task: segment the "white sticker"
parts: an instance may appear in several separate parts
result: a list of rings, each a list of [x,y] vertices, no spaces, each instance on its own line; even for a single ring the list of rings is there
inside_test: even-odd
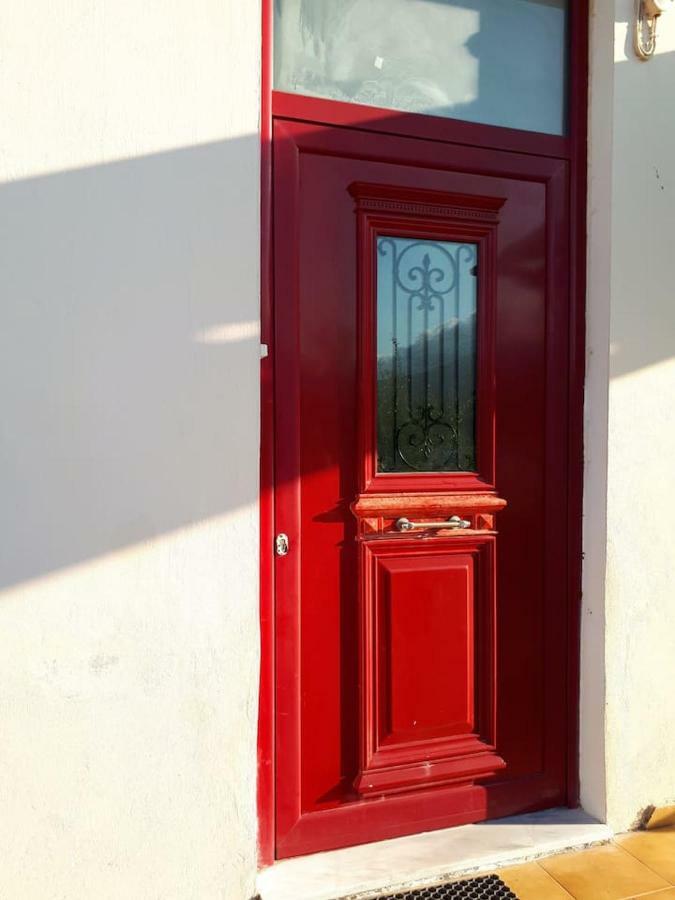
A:
[[[374,66],[379,69],[382,69],[384,61],[383,57],[377,56],[376,55],[374,62]]]

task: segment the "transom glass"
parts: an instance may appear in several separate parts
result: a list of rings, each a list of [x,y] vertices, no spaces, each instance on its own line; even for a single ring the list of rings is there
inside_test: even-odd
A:
[[[274,45],[274,85],[278,90],[374,106],[554,134],[564,134],[566,123],[567,25],[569,0],[275,0]]]

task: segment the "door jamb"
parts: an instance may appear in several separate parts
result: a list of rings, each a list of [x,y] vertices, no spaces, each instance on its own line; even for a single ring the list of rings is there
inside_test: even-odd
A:
[[[570,3],[569,79],[570,243],[570,327],[568,406],[568,631],[566,638],[568,665],[567,694],[567,806],[576,807],[579,802],[579,714],[583,483],[583,426],[586,334],[585,329],[587,235],[586,227],[589,54],[589,0]],[[274,383],[273,306],[272,159],[272,52],[273,0],[262,0],[261,144],[261,187],[260,210],[261,254],[261,342],[266,351],[261,360],[260,541],[260,680],[257,761],[258,868],[271,865],[275,858],[275,815],[274,712],[275,682],[274,531]]]
[[[270,865],[275,857],[275,726],[274,722],[275,664],[274,505],[274,357],[273,332],[272,173],[272,36],[273,13],[272,0],[262,0],[261,141],[261,185],[260,208],[261,260],[260,288],[261,302],[261,345],[268,350],[261,360],[261,395],[260,498],[260,671],[257,758],[258,868]]]

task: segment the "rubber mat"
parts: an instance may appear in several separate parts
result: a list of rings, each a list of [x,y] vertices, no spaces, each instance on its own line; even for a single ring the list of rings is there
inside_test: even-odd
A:
[[[395,893],[381,898],[381,900],[494,900],[518,900],[517,896],[496,874],[468,879],[463,881]]]

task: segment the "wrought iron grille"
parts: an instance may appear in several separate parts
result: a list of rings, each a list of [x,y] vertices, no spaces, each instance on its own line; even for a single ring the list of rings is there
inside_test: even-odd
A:
[[[476,295],[477,249],[475,244],[380,236],[377,241],[378,471],[383,472],[424,472],[471,471],[475,469],[475,435]]]

